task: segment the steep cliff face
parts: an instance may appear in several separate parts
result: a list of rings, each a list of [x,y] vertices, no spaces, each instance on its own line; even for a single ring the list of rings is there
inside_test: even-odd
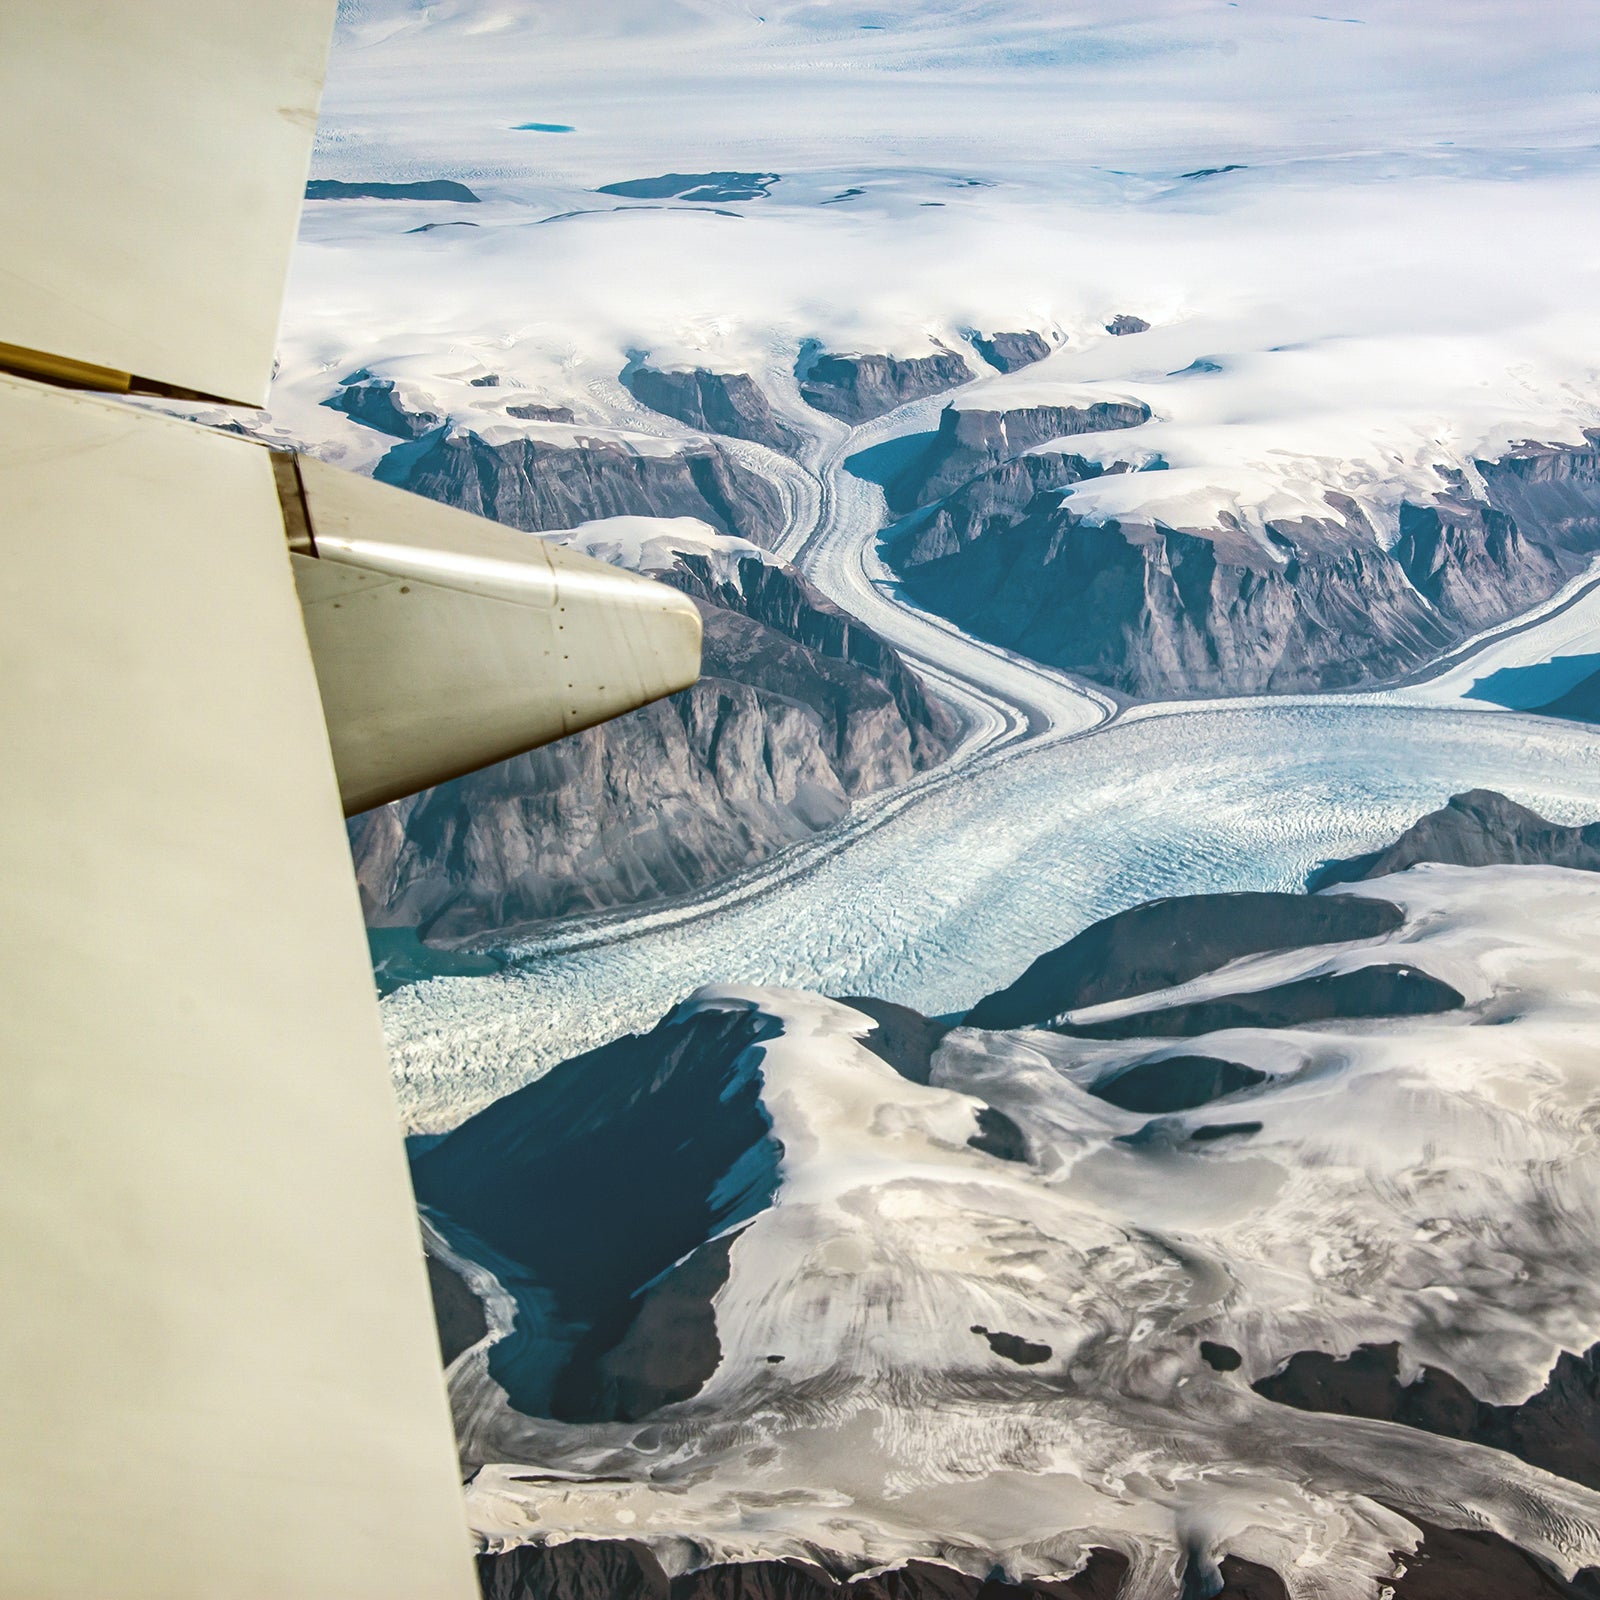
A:
[[[1241,538],[1228,550],[1218,541],[1169,530],[1126,537],[1116,524],[1088,525],[1057,504],[1053,495],[1000,537],[980,538],[951,555],[903,570],[906,585],[919,601],[980,635],[1138,698],[1336,688],[1401,671],[1445,646],[1453,632],[1410,586],[1401,567],[1365,530],[1344,524],[1303,522],[1273,529],[1276,562]]]
[[[1401,675],[1466,636],[1536,605],[1587,564],[1600,544],[1600,451],[1529,449],[1483,468],[1490,499],[1472,500],[1459,484],[1428,502],[1403,506],[1399,538],[1386,550],[1352,501],[1330,496],[1330,516],[1269,523],[1266,546],[1235,525],[1199,533],[1084,523],[1053,489],[1087,473],[1068,457],[1055,467],[1033,466],[1027,457],[969,481],[901,535],[893,552],[908,588],[921,602],[980,635],[1139,698],[1336,689]],[[924,503],[949,480],[946,467],[900,485],[902,502]]]
[[[403,440],[413,440],[439,426],[442,420],[438,413],[423,408],[407,405],[394,380],[377,377],[364,368],[345,378],[336,393],[323,402],[331,409],[340,411],[375,430]]]
[[[623,372],[622,382],[642,404],[704,431],[751,441],[790,455],[803,443],[799,434],[774,415],[764,393],[747,374],[716,372],[705,369],[664,370],[641,364]]]
[[[1264,1398],[1302,1410],[1372,1418],[1497,1448],[1570,1480],[1600,1489],[1600,1345],[1582,1354],[1562,1352],[1543,1388],[1519,1405],[1492,1405],[1481,1401],[1449,1372],[1427,1365],[1403,1383],[1399,1344],[1361,1345],[1342,1359],[1320,1351],[1298,1351],[1277,1371],[1251,1385]]]
[[[998,411],[945,407],[937,431],[922,451],[885,486],[889,508],[899,514],[933,503],[999,463],[1021,457],[1026,452],[1052,440],[1081,434],[1134,428],[1150,420],[1150,409],[1141,402],[1096,402],[1084,407],[1048,405]]]
[[[768,481],[741,467],[711,441],[688,441],[647,451],[616,439],[588,438],[580,427],[556,437],[517,437],[493,443],[471,431],[438,428],[391,450],[377,466],[375,477],[517,528],[533,531],[570,528],[582,522],[617,516],[694,517],[721,531],[767,546],[779,537],[784,523],[783,499]]]
[[[1082,1571],[1068,1579],[1009,1581],[996,1576],[985,1580],[929,1563],[914,1562],[871,1578],[840,1583],[818,1568],[787,1560],[718,1565],[669,1579],[644,1545],[600,1540],[541,1547],[525,1546],[478,1558],[479,1580],[485,1600],[1118,1600],[1130,1565],[1120,1551],[1094,1550]],[[1441,1528],[1416,1519],[1423,1537],[1416,1548],[1396,1557],[1394,1574],[1372,1578],[1372,1595],[1391,1594],[1397,1600],[1589,1600],[1596,1579],[1594,1569],[1584,1569],[1570,1582],[1508,1540],[1488,1531]],[[1227,1554],[1210,1573],[1192,1568],[1170,1600],[1208,1594],[1212,1600],[1283,1600],[1289,1589],[1273,1569]]]
[[[1559,559],[1525,539],[1514,517],[1485,503],[1441,495],[1428,506],[1406,504],[1401,507],[1400,536],[1392,552],[1420,594],[1442,615],[1453,618],[1460,630],[1471,633],[1505,618],[1506,578],[1515,574],[1521,591],[1541,594],[1555,591],[1564,575]]]
[[[1042,360],[1050,354],[1050,346],[1045,337],[1033,329],[1020,332],[998,332],[988,336],[974,334],[971,341],[984,359],[1002,373],[1009,373]]]
[[[1120,463],[1109,468],[1078,455],[1049,451],[1015,458],[978,474],[931,509],[928,515],[910,524],[897,542],[896,559],[903,568],[921,565],[955,552],[987,535],[1003,533],[1024,519],[1038,497],[1083,481],[1125,469]]]
[[[877,753],[864,760],[850,756],[851,743],[844,733],[853,705],[841,702],[840,712],[827,719],[837,734],[835,745],[849,792],[867,792],[904,779],[907,768],[919,770],[943,759],[953,729],[947,713],[928,697],[921,681],[883,639],[827,599],[792,567],[745,556],[731,572],[719,571],[706,556],[685,551],[672,569],[656,576],[705,603],[704,616],[718,610],[747,618],[766,633],[784,636],[814,661],[838,663],[835,675],[862,704],[878,700],[873,685],[882,685],[905,734],[893,730],[871,747]],[[742,658],[761,666],[763,683],[776,683],[772,670],[781,661],[801,662],[760,634],[724,626],[715,645],[722,670],[734,677],[736,636],[759,652]],[[873,776],[875,763],[888,759],[881,776]]]
[[[1475,463],[1484,479],[1491,504],[1514,517],[1524,530],[1536,530],[1545,545],[1582,556],[1600,546],[1600,430],[1586,430],[1587,448],[1527,443],[1496,461]]]
[[[799,373],[801,396],[813,407],[854,425],[869,421],[907,402],[951,389],[971,380],[973,374],[959,355],[943,349],[927,356],[903,358],[877,354],[815,354],[802,363]]]
[[[716,563],[690,552],[656,576],[697,597],[705,628],[703,677],[692,689],[608,724],[362,816],[351,824],[352,851],[368,921],[374,927],[414,926],[431,939],[455,939],[571,914],[628,906],[704,888],[841,819],[855,799],[900,782],[945,758],[953,735],[952,721],[888,645],[829,604],[793,570],[755,557]]]

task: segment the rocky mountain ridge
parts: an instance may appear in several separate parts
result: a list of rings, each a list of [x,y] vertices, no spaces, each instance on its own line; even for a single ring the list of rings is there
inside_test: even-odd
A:
[[[624,370],[621,381],[637,400],[655,410],[703,431],[752,441],[785,454],[795,454],[803,442],[801,436],[774,414],[765,395],[748,374],[704,369],[663,369],[641,362]]]
[[[925,356],[901,357],[879,354],[838,354],[821,350],[804,353],[797,374],[802,398],[814,408],[855,426],[870,421],[906,403],[948,390],[970,381],[973,374],[960,354],[942,349]]]
[[[1445,482],[1429,502],[1402,505],[1398,538],[1387,549],[1353,500],[1330,494],[1328,516],[1268,522],[1263,543],[1235,523],[1200,532],[1084,520],[1059,490],[1104,470],[1067,454],[1026,455],[1009,440],[992,448],[1011,455],[999,465],[948,449],[919,457],[887,490],[892,510],[932,507],[889,531],[890,553],[913,597],[971,632],[1139,699],[1341,689],[1403,675],[1463,638],[1537,605],[1589,564],[1600,549],[1600,447],[1528,446],[1479,467],[1486,488],[1480,499],[1461,481]]]
[[[468,428],[430,427],[389,451],[374,469],[377,479],[528,532],[568,529],[581,523],[619,516],[692,517],[725,534],[770,547],[783,532],[785,512],[782,497],[768,481],[743,467],[713,441],[689,439],[645,451],[613,438],[589,436],[580,425],[551,424],[541,433],[491,441]]]
[[[884,486],[890,510],[901,515],[934,502],[1001,464],[1027,459],[1030,451],[1049,442],[1077,435],[1137,428],[1151,418],[1150,408],[1141,401],[1095,401],[1085,405],[1035,405],[1003,411],[948,405],[941,413],[938,429],[922,450]]]

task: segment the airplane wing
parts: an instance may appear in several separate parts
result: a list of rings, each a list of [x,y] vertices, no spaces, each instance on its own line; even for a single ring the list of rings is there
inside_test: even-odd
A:
[[[674,592],[387,488],[87,389],[262,399],[310,149],[333,0],[10,0],[0,8],[0,130],[8,229],[0,272],[0,505],[8,538],[0,572],[0,738],[9,758],[0,800],[0,1051],[0,1269],[8,1289],[0,1336],[0,1587],[35,1600],[113,1593],[121,1600],[466,1600],[474,1591],[450,1417],[342,815],[573,731],[694,681],[699,617]]]
[[[352,814],[601,722],[692,684],[698,674],[702,622],[692,602],[675,590],[538,539],[307,458],[296,463],[309,545],[292,557],[345,808]]]
[[[7,234],[0,277],[0,365],[99,388],[189,392],[258,406],[265,402],[285,281],[301,204],[335,7],[334,0],[144,0],[9,0],[0,10],[0,150],[4,157]]]

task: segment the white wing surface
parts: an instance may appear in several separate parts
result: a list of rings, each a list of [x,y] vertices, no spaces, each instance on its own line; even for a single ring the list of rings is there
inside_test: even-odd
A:
[[[345,809],[352,814],[588,727],[692,684],[699,673],[701,622],[692,601],[670,588],[411,494],[302,458],[298,464],[310,546],[293,559]]]
[[[417,1231],[334,775],[268,451],[113,401],[0,377],[0,492],[8,532],[0,576],[0,744],[8,754],[0,823],[0,1174],[0,1546],[4,1593],[44,1600],[99,1593],[123,1600],[464,1600],[473,1592],[454,1452]]]
[[[281,300],[309,162],[335,0],[7,0],[0,7],[0,160],[6,204],[6,243],[0,254],[0,346],[0,367],[77,378],[92,387],[174,389],[262,405],[272,369]]]

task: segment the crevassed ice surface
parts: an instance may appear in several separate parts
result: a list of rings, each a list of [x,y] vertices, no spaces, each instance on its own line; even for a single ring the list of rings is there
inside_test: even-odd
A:
[[[440,1129],[561,1059],[622,1032],[645,1027],[702,982],[777,984],[837,994],[876,994],[936,1015],[963,1010],[1096,918],[1157,895],[1241,888],[1298,888],[1318,860],[1382,844],[1455,791],[1494,786],[1562,821],[1590,820],[1600,809],[1600,733],[1526,717],[1300,702],[1184,711],[1117,724],[1083,738],[996,759],[959,779],[888,800],[833,836],[786,859],[783,874],[746,898],[725,893],[712,914],[655,913],[575,942],[525,950],[517,973],[486,979],[443,979],[393,995],[384,1007],[403,1104],[418,1130]]]

